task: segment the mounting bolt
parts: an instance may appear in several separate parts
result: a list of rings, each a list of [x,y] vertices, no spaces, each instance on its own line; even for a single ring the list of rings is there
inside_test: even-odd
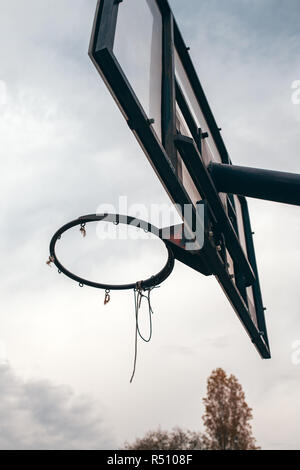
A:
[[[216,249],[219,253],[222,249],[223,248],[219,245],[218,246],[217,244]]]
[[[155,119],[153,118],[151,118],[147,120],[147,123],[150,125],[155,123]]]
[[[209,136],[208,132],[205,132],[201,134],[202,139],[208,138]]]
[[[250,233],[253,235],[256,233],[253,231]]]
[[[235,277],[235,275],[234,274],[230,274],[229,277],[230,279],[234,279]]]
[[[186,47],[186,51],[190,51],[190,47]]]
[[[116,5],[117,4],[123,2],[123,0],[115,0]]]
[[[263,307],[263,311],[266,311],[268,309],[265,307]]]

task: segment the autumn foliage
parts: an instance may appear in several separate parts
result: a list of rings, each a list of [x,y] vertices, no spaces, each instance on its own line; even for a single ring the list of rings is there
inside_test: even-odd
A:
[[[255,446],[255,440],[252,435],[252,430],[249,422],[252,418],[252,411],[247,404],[245,400],[245,395],[240,384],[234,375],[227,376],[223,369],[219,368],[213,371],[207,382],[207,397],[203,399],[205,406],[205,413],[203,417],[204,425],[206,429],[206,434],[204,437],[206,448],[220,450],[254,450],[259,448]]]
[[[223,369],[219,368],[213,371],[207,382],[207,395],[203,400],[205,407],[205,413],[203,416],[203,422],[205,429],[205,433],[183,430],[178,427],[170,431],[163,431],[159,429],[155,431],[149,431],[144,437],[136,439],[133,444],[125,443],[125,449],[130,450],[247,450],[258,450],[252,432],[250,422],[252,418],[252,410],[247,404],[245,400],[245,395],[242,388],[237,379],[234,375],[227,376]]]

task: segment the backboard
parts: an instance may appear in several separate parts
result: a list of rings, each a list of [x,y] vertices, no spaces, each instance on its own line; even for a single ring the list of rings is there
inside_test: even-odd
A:
[[[189,266],[206,275],[215,275],[262,358],[269,358],[270,354],[249,216],[246,199],[238,195],[219,193],[210,174],[209,167],[211,162],[231,164],[230,158],[190,57],[189,51],[182,37],[167,0],[98,0],[89,50],[89,55],[106,84],[135,136],[172,201],[179,207],[191,206],[194,219],[199,220],[199,206],[205,207],[204,244],[189,252],[170,237],[175,257]],[[193,233],[192,222],[183,216],[183,221]]]

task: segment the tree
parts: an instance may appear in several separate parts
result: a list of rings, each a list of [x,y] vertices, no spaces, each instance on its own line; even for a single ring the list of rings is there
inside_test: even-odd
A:
[[[164,431],[160,429],[146,433],[144,437],[136,439],[134,443],[130,444],[126,441],[125,446],[126,450],[230,450],[258,450],[260,447],[256,447],[250,423],[252,416],[252,411],[247,404],[245,400],[245,395],[240,384],[234,375],[227,376],[223,369],[219,368],[212,372],[207,382],[207,396],[203,399],[205,406],[205,412],[203,419],[206,430],[205,434],[194,432],[189,430],[185,431],[178,427],[170,431]]]
[[[199,433],[191,431],[184,431],[178,427],[170,431],[164,431],[159,429],[155,431],[149,431],[143,438],[137,439],[133,444],[125,443],[125,449],[128,450],[199,450],[203,448],[202,435]]]
[[[204,438],[204,444],[208,449],[225,450],[255,450],[260,448],[255,446],[255,440],[252,434],[251,426],[249,422],[252,418],[252,410],[247,404],[245,400],[245,395],[236,377],[232,375],[228,377],[223,369],[219,368],[213,371],[207,382],[207,397],[203,399],[205,406],[205,413],[203,418],[206,429],[206,435]]]

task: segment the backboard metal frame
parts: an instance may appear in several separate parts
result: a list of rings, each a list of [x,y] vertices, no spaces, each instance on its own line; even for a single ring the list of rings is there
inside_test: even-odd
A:
[[[135,135],[157,175],[174,203],[182,205],[193,205],[194,217],[198,217],[197,210],[184,186],[178,177],[178,161],[179,155],[186,166],[199,193],[207,205],[210,223],[205,226],[205,242],[203,248],[194,254],[194,262],[191,264],[191,253],[186,254],[177,246],[180,255],[176,257],[198,271],[206,275],[214,274],[217,278],[254,344],[263,358],[269,358],[270,354],[254,250],[247,204],[245,198],[240,198],[247,244],[247,253],[242,249],[238,235],[206,166],[203,161],[201,150],[204,136],[194,120],[175,76],[175,61],[174,54],[176,50],[209,129],[209,132],[223,164],[231,164],[225,145],[182,37],[167,0],[153,0],[157,5],[162,15],[163,35],[162,60],[162,143],[159,139],[152,125],[152,116],[147,116],[113,51],[114,39],[121,0],[98,0],[97,7],[89,49],[89,55],[115,100],[130,128]],[[252,286],[255,300],[256,322],[252,321],[247,303],[229,272],[225,253],[218,251],[220,244],[230,254],[244,287]],[[176,125],[176,101],[191,131],[192,138],[179,134]],[[216,240],[215,234],[219,232],[224,239]]]

